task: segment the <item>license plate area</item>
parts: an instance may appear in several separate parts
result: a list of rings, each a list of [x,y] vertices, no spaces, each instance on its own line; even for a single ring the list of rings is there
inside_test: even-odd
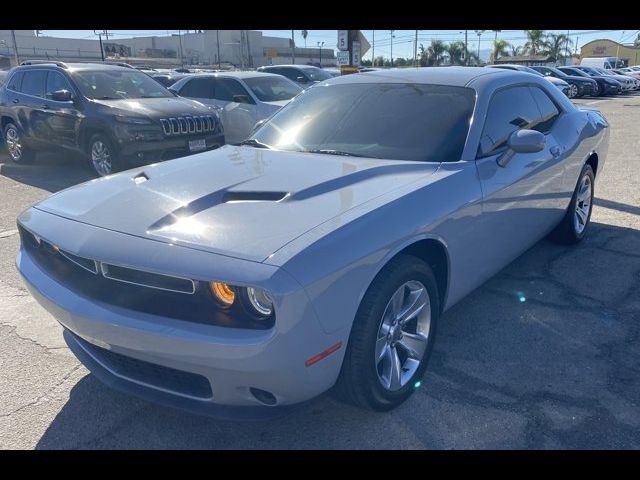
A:
[[[198,139],[194,140],[189,140],[188,143],[188,147],[191,152],[198,151],[200,151],[206,149],[206,143],[205,139]]]

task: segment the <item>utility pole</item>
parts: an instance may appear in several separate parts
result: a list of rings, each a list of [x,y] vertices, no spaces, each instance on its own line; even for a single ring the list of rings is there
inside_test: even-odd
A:
[[[565,56],[566,54],[565,65],[566,65],[570,55],[569,46],[570,34],[570,30],[568,30],[567,33],[567,37],[565,49]]]
[[[292,64],[295,64],[295,47],[294,34],[294,30],[291,30],[291,52]]]
[[[250,48],[250,30],[247,30],[246,33],[247,55],[248,53],[248,67],[252,69],[253,65],[252,56]]]
[[[391,68],[393,68],[393,40],[394,36],[393,34],[394,30],[390,30],[391,38],[390,50],[391,62]]]
[[[576,37],[575,49],[575,53],[577,56],[578,52],[578,46],[579,36]]]
[[[375,30],[372,30],[372,67],[375,67]]]
[[[317,44],[319,48],[319,52],[320,68],[322,68],[322,46],[323,46],[325,42],[319,42],[318,40]]]
[[[181,31],[179,29],[178,34],[179,38],[179,42],[180,56],[181,66],[184,67],[183,52],[181,35]]]
[[[20,64],[19,60],[18,49],[16,41],[15,31],[13,30],[11,30],[13,44],[15,61],[16,62],[16,66]]]
[[[494,46],[493,53],[494,59],[493,57],[493,62],[495,65],[497,58],[497,53],[496,49],[497,39],[497,33],[501,31],[502,30],[494,30],[495,33],[494,38]]]
[[[218,65],[218,69],[221,69],[220,49],[219,34],[219,30],[216,30],[217,49]]]
[[[98,36],[99,38],[99,42],[101,54],[101,57],[103,62],[105,61],[104,54],[104,50],[102,40],[102,33],[97,33],[94,29],[94,34]]]
[[[468,66],[468,30],[465,30],[465,50],[464,55],[465,65]]]
[[[417,67],[417,50],[418,34],[418,30],[415,31],[414,48],[414,60],[413,64],[414,68]]]

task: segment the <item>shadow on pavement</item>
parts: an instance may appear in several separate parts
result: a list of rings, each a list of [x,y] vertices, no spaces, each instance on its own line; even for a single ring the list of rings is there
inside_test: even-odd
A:
[[[0,158],[0,174],[21,183],[49,191],[53,193],[63,189],[96,178],[89,168],[83,164],[84,159],[71,153],[39,153],[31,164],[15,164],[8,159],[4,151]]]
[[[640,448],[640,237],[637,230],[592,222],[589,236],[577,247],[559,246],[543,240],[443,316],[434,350],[423,384],[411,399],[392,413],[374,413],[351,408],[326,394],[287,417],[259,422],[231,422],[199,417],[155,405],[111,391],[89,374],[74,386],[69,399],[39,441],[37,448],[395,448]]]

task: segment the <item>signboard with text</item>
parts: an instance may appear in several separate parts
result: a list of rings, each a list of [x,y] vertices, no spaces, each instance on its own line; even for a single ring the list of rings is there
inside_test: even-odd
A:
[[[348,51],[338,51],[336,57],[338,66],[345,66],[350,64],[349,53]]]
[[[360,42],[356,41],[355,41],[353,42],[352,43],[352,54],[353,56],[352,65],[357,67],[360,66],[361,62],[361,46]]]
[[[338,30],[338,37],[337,46],[338,50],[343,51],[347,51],[348,49],[348,30]]]

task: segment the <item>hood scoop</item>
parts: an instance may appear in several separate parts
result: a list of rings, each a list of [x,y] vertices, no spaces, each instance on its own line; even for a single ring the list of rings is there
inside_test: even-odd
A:
[[[286,198],[289,194],[288,192],[268,191],[238,191],[220,190],[201,197],[175,210],[162,218],[149,227],[149,231],[159,230],[168,227],[181,220],[192,216],[220,204],[229,203],[254,202],[277,202]]]

